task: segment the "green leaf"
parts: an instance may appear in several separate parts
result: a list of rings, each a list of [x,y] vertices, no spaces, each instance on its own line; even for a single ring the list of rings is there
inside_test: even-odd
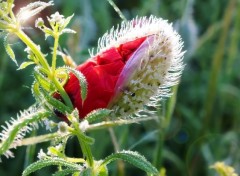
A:
[[[35,68],[34,76],[38,82],[40,86],[46,90],[46,91],[50,91],[51,89],[50,82],[48,82],[46,77],[45,77],[36,69]]]
[[[46,27],[43,29],[42,29],[45,34],[45,40],[50,36],[54,36],[54,32],[50,29]]]
[[[47,102],[48,103],[55,108],[61,112],[65,114],[66,112],[69,113],[72,111],[70,107],[67,106],[63,103],[56,99],[50,95],[43,89],[39,91],[43,94],[43,96]]]
[[[63,30],[66,26],[67,26],[74,15],[73,13],[72,15],[66,18],[62,27]]]
[[[18,70],[24,69],[30,65],[35,64],[35,63],[31,61],[26,61],[28,62],[24,62],[19,66]]]
[[[79,71],[69,67],[65,67],[65,69],[66,69],[74,74],[78,79],[80,84],[81,90],[80,94],[82,101],[83,104],[84,102],[87,97],[87,82],[85,76]]]
[[[63,170],[55,172],[57,173],[52,174],[52,176],[63,176],[71,174],[75,172],[79,172],[79,169],[65,169]]]
[[[8,35],[7,35],[4,40],[4,46],[7,53],[14,63],[18,66],[18,64],[15,58],[15,56],[14,52],[11,47],[11,46],[7,41],[7,39]]]
[[[22,117],[15,120],[13,124],[12,125],[8,125],[5,131],[2,132],[0,136],[3,136],[7,134],[8,136],[0,145],[0,155],[4,154],[11,146],[17,136],[19,139],[19,134],[21,137],[21,133],[22,129],[26,128],[27,126],[36,122],[38,122],[44,118],[45,118],[52,114],[53,113],[44,110],[34,111],[33,109],[33,112],[30,112],[22,113]]]
[[[80,173],[80,176],[92,176],[93,172],[91,168],[88,168],[84,170]]]
[[[0,30],[3,30],[7,29],[9,24],[5,21],[4,20],[0,20]],[[1,14],[0,13],[0,15],[1,15]]]
[[[92,123],[97,121],[101,121],[102,119],[107,117],[112,111],[108,109],[99,109],[95,110],[91,112],[88,114],[87,115],[85,118],[89,123]]]
[[[67,167],[67,168],[72,170],[74,173],[77,169],[77,171],[81,171],[82,170],[82,166],[81,166],[77,164],[72,163],[60,158],[52,158],[51,156],[51,158],[40,160],[32,164],[26,168],[22,174],[22,176],[26,176],[36,171],[48,166],[54,166],[52,165],[59,166],[63,166]]]
[[[143,170],[148,173],[157,175],[158,174],[158,170],[149,162],[143,156],[136,152],[130,151],[122,151],[111,155],[104,159],[104,160],[101,165],[106,165],[112,162],[113,161],[120,159],[129,163]]]
[[[40,90],[39,83],[35,80],[32,85],[32,88],[31,88],[33,96],[34,96],[37,101],[40,101],[41,99],[41,94]]]

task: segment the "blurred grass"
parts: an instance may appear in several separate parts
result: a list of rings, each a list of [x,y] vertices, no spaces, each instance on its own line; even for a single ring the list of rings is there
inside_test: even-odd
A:
[[[240,173],[240,122],[240,79],[239,68],[240,62],[239,58],[240,52],[240,2],[236,0],[208,0],[203,1],[197,0],[134,0],[130,1],[124,0],[114,0],[127,19],[152,14],[169,20],[182,36],[185,43],[186,56],[185,60],[186,66],[177,90],[175,90],[176,96],[163,102],[159,114],[159,123],[151,121],[133,125],[114,128],[121,150],[130,148],[143,154],[160,168],[165,167],[168,176],[213,176],[214,172],[208,166],[217,161],[224,161],[234,167]],[[68,16],[74,13],[75,17],[71,24],[79,33],[79,35],[65,35],[61,40],[61,47],[67,49],[78,64],[89,57],[88,48],[96,47],[98,37],[122,20],[106,0],[97,1],[93,0],[54,0],[56,6],[40,15],[47,15],[56,10]],[[16,71],[16,65],[8,59],[1,43],[0,48],[0,124],[11,117],[15,117],[18,111],[26,108],[34,102],[29,88],[32,82],[31,67],[23,71]],[[2,158],[3,162],[0,166],[0,175],[16,176],[20,174],[24,167],[24,157],[27,149],[23,147],[15,151],[15,159],[8,159]],[[93,149],[95,159],[101,159],[114,151],[109,134],[106,130],[99,130],[89,134],[97,139]],[[75,147],[76,142],[73,138],[67,148],[67,153],[71,156],[75,155],[80,156],[82,151]],[[24,61],[25,57],[22,44],[17,41],[14,47],[19,62]],[[42,39],[43,35],[38,31],[28,29],[27,31],[37,43],[43,43]],[[141,171],[125,164],[125,175],[143,175]],[[116,164],[110,164],[110,175],[119,175],[116,168]],[[49,40],[43,45],[43,50],[47,52],[53,41]],[[49,175],[49,170],[39,171],[36,175]],[[36,152],[41,148],[46,148],[47,144],[43,144],[36,147]],[[36,154],[32,156],[36,160]],[[16,4],[16,8],[21,7]]]

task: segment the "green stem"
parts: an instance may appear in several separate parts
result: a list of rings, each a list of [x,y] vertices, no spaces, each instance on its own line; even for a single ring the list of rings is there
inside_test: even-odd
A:
[[[35,43],[20,29],[18,31],[17,29],[14,33],[30,48],[31,48],[32,52],[36,55],[39,60],[39,61],[44,68],[48,70],[50,70],[49,64],[48,64],[46,59],[41,51],[40,51]]]
[[[232,18],[232,14],[233,14],[236,3],[236,0],[232,0],[234,1],[229,1],[229,3],[225,11],[225,13],[223,23],[224,23],[223,28],[221,32],[219,40],[217,44],[216,51],[214,54],[212,64],[211,72],[210,76],[209,81],[206,98],[204,108],[203,123],[201,133],[204,133],[208,131],[210,123],[210,119],[212,119],[212,112],[214,104],[216,97],[218,83],[218,79],[221,73],[221,69],[224,55],[224,50],[229,30]]]
[[[53,75],[54,75],[56,67],[57,54],[57,50],[59,41],[59,36],[58,32],[55,32],[54,38],[55,40],[54,41],[54,45],[52,59],[52,69]]]
[[[94,124],[89,125],[86,130],[86,131],[90,131],[95,130],[103,129],[116,126],[131,124],[135,123],[144,122],[142,121],[156,120],[156,117],[147,117],[145,118],[133,119],[123,120],[107,121],[102,122]]]
[[[57,131],[56,133],[52,133],[44,135],[33,137],[26,138],[21,141],[18,145],[19,146],[35,145],[36,144],[49,141],[59,136],[59,134]],[[68,135],[70,134],[66,134],[66,136]],[[63,137],[65,136],[60,136]]]
[[[54,41],[54,45],[52,59],[52,70],[51,77],[52,75],[52,80],[54,84],[58,90],[60,94],[67,106],[68,106],[73,109],[73,106],[71,101],[68,95],[65,91],[64,89],[57,79],[56,79],[55,75],[56,65],[57,56],[57,52],[59,41],[59,34],[57,30],[55,30]],[[58,26],[55,27],[58,28]]]
[[[60,94],[67,106],[71,108],[72,110],[73,108],[73,106],[71,100],[66,92],[62,86],[56,78],[57,77],[53,77],[52,80],[53,82]]]
[[[159,116],[159,120],[160,122],[158,132],[158,138],[157,143],[155,156],[154,160],[154,164],[157,168],[161,167],[162,163],[163,156],[164,140],[170,124],[175,107],[177,95],[178,87],[178,85],[177,85],[173,87],[172,90],[173,95],[167,100],[166,112],[163,112],[166,114],[160,115]],[[164,117],[164,121],[160,118]]]
[[[79,124],[77,122],[73,122],[73,123],[76,133],[75,133],[79,141],[80,145],[81,148],[84,156],[85,156],[89,166],[92,167],[93,167],[94,162],[93,157],[91,150],[90,145],[86,143],[84,139],[85,139],[85,136],[81,130],[80,131]]]
[[[89,125],[89,126],[86,130],[86,131],[90,131],[102,129],[108,128],[110,127],[123,125],[135,123],[141,122],[143,121],[154,120],[157,118],[149,117],[147,118],[141,118],[133,120],[134,119],[128,120],[119,120],[115,121],[103,122],[95,124]],[[40,143],[49,141],[59,136],[59,133],[57,132],[54,133],[41,135],[39,136],[26,138],[21,141],[17,146],[18,147],[23,146],[32,145]],[[70,134],[67,134],[60,137],[64,137],[63,138],[68,136]]]
[[[122,20],[127,21],[126,17],[125,17],[121,11],[113,1],[114,0],[108,0],[109,3],[114,9],[118,14]]]
[[[8,17],[4,11],[0,9],[0,17],[5,21],[9,23],[11,23],[12,20]]]
[[[15,33],[28,47],[30,47],[33,52],[37,57],[39,60],[39,61],[41,64],[45,69],[50,71],[51,75],[50,75],[54,84],[62,97],[67,106],[68,106],[73,109],[73,106],[71,101],[68,95],[65,91],[61,84],[60,84],[56,78],[55,79],[54,73],[56,66],[56,50],[55,50],[53,58],[54,59],[53,62],[54,63],[53,65],[54,71],[51,72],[51,70],[49,64],[48,64],[46,59],[39,49],[38,49],[37,45],[33,42],[32,41],[22,30],[19,30],[15,31]],[[57,50],[58,44],[58,39],[55,41],[54,48],[56,48]],[[55,37],[58,38],[59,38],[60,37]]]

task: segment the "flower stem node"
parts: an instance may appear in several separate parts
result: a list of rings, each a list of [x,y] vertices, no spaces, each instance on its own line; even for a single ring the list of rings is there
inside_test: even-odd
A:
[[[79,127],[82,132],[85,132],[86,130],[89,126],[89,122],[86,120],[84,120],[80,123]]]

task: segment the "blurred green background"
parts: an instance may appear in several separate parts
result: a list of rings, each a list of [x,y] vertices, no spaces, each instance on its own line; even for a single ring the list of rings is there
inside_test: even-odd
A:
[[[214,176],[215,172],[208,167],[217,161],[223,161],[232,166],[240,173],[240,78],[239,69],[240,61],[240,0],[125,0],[114,0],[128,20],[138,16],[148,16],[152,14],[170,21],[183,38],[186,52],[184,60],[186,65],[179,86],[174,88],[175,96],[168,100],[162,102],[162,107],[159,111],[159,122],[152,121],[114,128],[121,149],[129,149],[138,151],[156,166],[165,168],[168,176]],[[75,15],[70,26],[79,33],[75,35],[64,35],[61,39],[61,47],[66,48],[78,64],[89,58],[88,49],[97,46],[97,39],[113,26],[122,21],[106,0],[54,0],[55,6],[44,11],[40,15],[44,17],[58,11],[66,16]],[[34,102],[30,89],[33,79],[31,67],[19,72],[16,66],[8,57],[0,41],[0,125],[11,117],[15,117],[19,111],[28,107]],[[29,162],[26,158],[26,146],[14,151],[16,157],[12,159],[2,158],[0,165],[0,176],[19,176]],[[89,133],[96,138],[96,142],[93,146],[93,152],[96,159],[101,159],[114,151],[107,129]],[[52,44],[51,40],[44,40],[44,35],[39,31],[34,29],[34,18],[25,25],[25,30],[37,44],[41,44],[43,51],[47,53]],[[145,175],[139,169],[133,168],[130,164],[125,164],[125,169],[121,169],[121,163],[114,163],[109,166],[110,175]],[[24,47],[22,43],[13,38],[13,45],[19,64],[26,59],[26,55],[23,51]],[[80,156],[81,152],[75,146],[76,141],[72,138],[66,152],[71,156]],[[16,0],[15,12],[26,3],[30,0],[22,1]],[[35,175],[48,175],[51,169],[37,172]],[[41,147],[46,150],[47,144],[37,145],[36,154]]]

